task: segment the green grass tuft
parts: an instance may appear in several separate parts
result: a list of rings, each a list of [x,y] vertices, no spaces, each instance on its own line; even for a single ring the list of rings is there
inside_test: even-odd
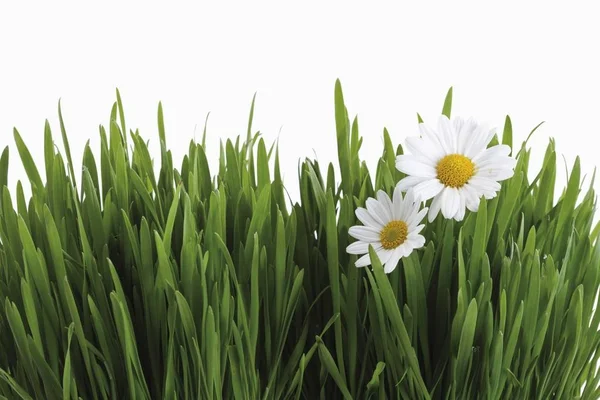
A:
[[[426,246],[412,254],[389,276],[375,257],[373,268],[355,269],[356,256],[346,254],[349,227],[356,224],[354,210],[379,188],[390,192],[403,175],[394,168],[395,156],[403,152],[384,131],[384,151],[373,176],[358,156],[362,141],[356,119],[350,123],[339,83],[334,86],[340,178],[334,176],[334,167],[306,159],[299,167],[300,201],[292,205],[284,192],[276,149],[270,148],[252,129],[253,101],[246,139],[221,143],[218,171],[209,171],[206,146],[192,141],[180,167],[174,166],[164,127],[161,104],[158,111],[160,158],[157,170],[144,140],[137,131],[127,131],[119,92],[108,127],[100,130],[100,150],[84,149],[82,168],[74,167],[61,114],[60,125],[66,160],[56,150],[50,126],[46,125],[44,140],[45,182],[18,131],[13,133],[33,194],[26,200],[20,182],[15,193],[8,190],[9,148],[4,149],[0,164],[0,399],[336,399],[535,399],[600,398],[598,360],[600,314],[595,307],[600,278],[600,228],[592,226],[596,203],[593,187],[582,188],[579,159],[574,164],[562,195],[555,200],[556,149],[550,140],[540,171],[529,171],[530,150],[525,145],[514,149],[518,159],[514,177],[503,183],[501,192],[459,223],[439,218],[425,228]],[[507,117],[501,142],[513,146],[512,123]],[[449,90],[442,112],[450,116],[453,95]],[[74,171],[81,173],[78,188]]]

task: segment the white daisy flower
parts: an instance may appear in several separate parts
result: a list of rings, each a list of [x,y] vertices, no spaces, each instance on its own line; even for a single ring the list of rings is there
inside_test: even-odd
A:
[[[404,198],[398,185],[394,191],[392,200],[384,191],[378,191],[377,199],[368,198],[366,202],[366,208],[357,208],[356,213],[357,218],[365,225],[361,226],[354,226],[349,229],[349,234],[358,240],[347,247],[347,252],[351,254],[365,254],[356,261],[356,267],[362,267],[372,264],[368,253],[369,245],[372,245],[384,267],[385,273],[393,272],[401,258],[410,255],[413,250],[424,246],[425,238],[420,233],[424,226],[419,224],[427,213],[427,208],[420,210],[420,202],[416,201],[412,191],[408,191]]]
[[[413,154],[397,156],[396,168],[409,176],[400,181],[398,185],[404,191],[413,188],[415,197],[423,201],[434,198],[430,205],[428,218],[430,222],[436,218],[440,210],[446,219],[463,220],[466,208],[474,212],[478,210],[480,198],[490,199],[496,196],[501,187],[499,182],[513,176],[516,160],[509,156],[511,149],[506,145],[498,145],[487,148],[494,135],[494,131],[484,128],[471,118],[465,121],[461,118],[455,118],[451,121],[443,114],[439,119],[437,130],[433,129],[424,123],[419,124],[421,137],[409,137],[406,141],[406,149]]]

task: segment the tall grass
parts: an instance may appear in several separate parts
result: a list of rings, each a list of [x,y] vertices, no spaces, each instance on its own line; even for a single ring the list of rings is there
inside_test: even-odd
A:
[[[218,170],[210,172],[205,143],[192,143],[179,168],[174,166],[159,104],[158,127],[161,153],[157,169],[140,132],[127,129],[119,92],[107,128],[101,127],[99,151],[84,147],[82,169],[73,162],[60,109],[60,131],[65,151],[57,153],[50,125],[46,124],[44,139],[45,180],[16,129],[13,135],[33,193],[26,199],[21,182],[12,193],[7,187],[9,152],[7,147],[0,158],[0,399],[336,399],[396,398],[411,399],[600,399],[598,363],[600,313],[595,307],[600,265],[599,228],[591,226],[597,201],[591,183],[584,187],[577,159],[561,196],[555,200],[556,148],[550,140],[540,172],[529,171],[530,150],[525,143],[513,149],[518,161],[514,177],[503,184],[501,192],[460,223],[439,218],[425,228],[426,247],[414,253],[388,276],[376,260],[372,269],[355,269],[356,256],[346,254],[349,227],[356,224],[354,210],[379,188],[390,192],[403,175],[394,168],[395,156],[403,151],[384,130],[384,152],[373,175],[358,156],[362,141],[357,120],[349,121],[339,81],[334,90],[340,177],[335,176],[333,165],[323,166],[316,160],[302,160],[299,169],[300,201],[291,205],[281,178],[277,148],[267,144],[252,129],[253,104],[245,138],[221,143]],[[509,117],[499,140],[512,147],[512,129]],[[450,116],[452,96],[449,92],[442,112]]]

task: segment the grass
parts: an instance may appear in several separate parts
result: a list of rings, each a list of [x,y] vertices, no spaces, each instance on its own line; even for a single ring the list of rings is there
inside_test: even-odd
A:
[[[561,196],[555,200],[556,148],[550,140],[540,172],[529,171],[530,150],[525,143],[514,148],[518,161],[514,178],[504,182],[498,197],[483,203],[460,224],[440,217],[425,228],[426,247],[412,254],[389,276],[376,260],[372,269],[355,269],[356,256],[346,254],[349,227],[356,224],[354,210],[378,189],[391,190],[403,175],[394,168],[394,157],[403,151],[384,130],[384,152],[373,175],[358,156],[362,141],[357,120],[349,121],[339,81],[334,90],[340,177],[335,176],[333,166],[306,159],[299,166],[300,201],[291,205],[281,178],[276,147],[267,145],[252,129],[253,104],[245,139],[221,143],[218,171],[209,171],[206,144],[191,142],[181,165],[174,168],[159,104],[158,123],[161,153],[157,169],[140,132],[128,130],[119,93],[107,128],[100,127],[100,150],[84,149],[82,169],[73,164],[62,117],[59,125],[65,152],[57,152],[50,126],[46,123],[43,165],[35,163],[16,129],[13,136],[33,194],[26,200],[21,182],[12,193],[7,187],[9,152],[6,147],[0,159],[0,399],[338,399],[535,399],[600,398],[598,360],[600,314],[594,305],[600,278],[599,228],[592,225],[597,200],[590,183],[583,187],[579,159],[574,163]],[[500,141],[512,146],[512,127],[508,116]],[[451,115],[452,91],[444,102],[443,113]],[[38,171],[45,168],[45,181]]]

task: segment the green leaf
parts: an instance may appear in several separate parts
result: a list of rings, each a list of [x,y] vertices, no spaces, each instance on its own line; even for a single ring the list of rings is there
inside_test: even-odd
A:
[[[454,88],[450,87],[445,98],[443,107],[442,112],[443,115],[450,119],[451,115],[452,101],[453,89]]]
[[[502,144],[508,145],[512,150],[513,146],[513,136],[512,123],[510,118],[507,114],[505,121],[502,138]]]
[[[345,105],[341,84],[338,78],[335,85],[335,114],[337,138],[338,157],[342,179],[342,185],[345,192],[350,194],[352,191],[353,181],[349,150],[349,135],[350,129],[347,112]]]
[[[473,352],[473,342],[477,320],[478,312],[477,302],[473,298],[468,307],[461,332],[457,357],[456,366],[455,365],[456,376],[455,381],[461,384],[466,381],[466,377],[468,364],[471,360]]]
[[[32,189],[34,187],[43,192],[44,186],[37,168],[32,156],[16,128],[13,129],[14,139],[26,173],[32,185]]]
[[[63,373],[62,386],[63,400],[70,400],[72,391],[71,388],[72,380],[73,380],[71,364],[71,357],[70,353],[71,349],[71,343],[74,330],[74,323],[71,323],[68,328],[68,332],[67,351],[65,357],[64,368]]]
[[[381,293],[383,304],[393,327],[398,337],[401,349],[415,378],[416,382],[423,394],[428,393],[425,383],[421,375],[418,359],[415,351],[411,344],[410,339],[403,320],[399,310],[389,281],[378,258],[376,253],[372,246],[369,246],[369,253],[371,262],[373,266],[373,272],[377,284]],[[424,398],[429,399],[427,394]]]
[[[332,377],[340,389],[341,393],[345,399],[353,399],[345,383],[345,379],[338,369],[333,358],[321,339],[317,336],[316,338],[318,345],[319,356],[323,364],[327,371]]]
[[[335,218],[335,207],[332,193],[329,191],[327,194],[327,202],[325,228],[327,244],[327,260],[333,307],[333,314],[339,314],[341,309],[341,296],[339,280],[339,269],[338,240],[336,223]],[[337,320],[334,325],[336,352],[339,371],[341,375],[342,382],[346,382],[345,376],[344,357],[344,345],[341,320]]]

